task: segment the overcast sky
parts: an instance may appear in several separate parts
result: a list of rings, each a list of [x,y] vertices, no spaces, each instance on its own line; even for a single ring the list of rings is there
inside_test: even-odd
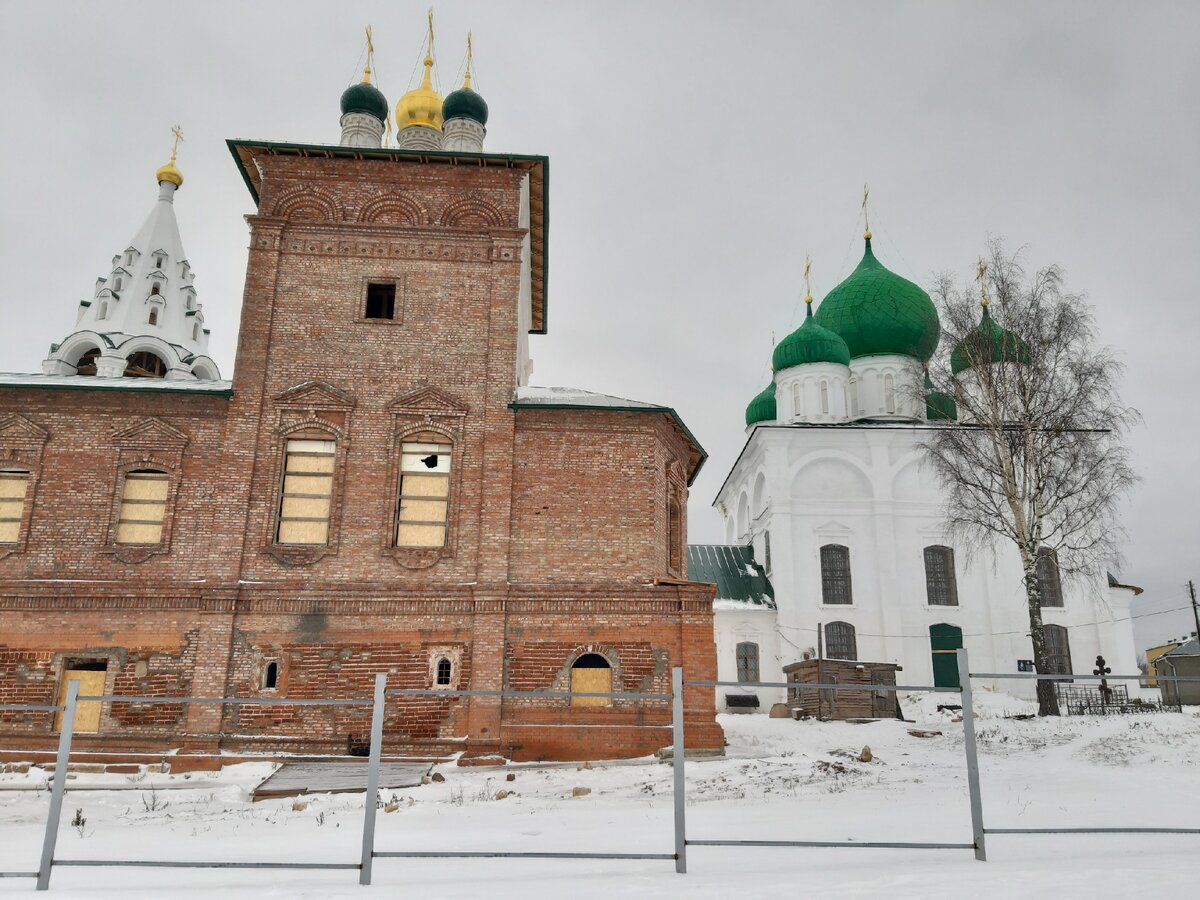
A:
[[[1146,416],[1131,440],[1143,482],[1129,500],[1124,579],[1148,589],[1134,608],[1141,647],[1194,628],[1185,607],[1185,581],[1200,578],[1197,475],[1200,200],[1199,5],[1179,2],[808,3],[491,2],[436,5],[440,86],[457,86],[468,28],[474,30],[478,87],[491,109],[486,149],[550,156],[549,335],[532,338],[535,384],[577,387],[675,406],[711,456],[690,495],[690,540],[720,542],[720,521],[710,503],[742,446],[744,405],[768,382],[771,345],[800,323],[804,255],[811,254],[817,301],[852,269],[861,254],[859,208],[863,182],[870,182],[877,256],[892,269],[928,287],[937,271],[969,272],[990,235],[1027,247],[1030,264],[1059,263],[1095,306],[1103,339],[1121,349],[1129,369],[1123,397]],[[50,344],[71,333],[76,306],[136,231],[157,195],[152,172],[168,158],[171,125],[181,123],[186,137],[178,161],[186,179],[175,205],[219,367],[232,373],[252,202],[224,143],[226,137],[336,144],[340,93],[359,73],[364,25],[373,24],[380,86],[393,104],[417,75],[427,3],[402,2],[5,2],[0,5],[0,135],[0,244],[6,282],[0,370],[37,372]]]

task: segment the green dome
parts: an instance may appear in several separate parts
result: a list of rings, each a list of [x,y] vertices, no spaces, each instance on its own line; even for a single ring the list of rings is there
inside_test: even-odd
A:
[[[451,92],[445,99],[443,105],[443,120],[448,121],[454,118],[467,118],[475,121],[482,126],[486,125],[488,117],[488,107],[482,96],[467,86]]]
[[[777,372],[796,366],[809,363],[834,363],[848,366],[850,362],[850,353],[845,341],[834,332],[818,324],[813,316],[811,302],[807,302],[807,315],[801,327],[794,331],[776,346],[772,359],[773,370]]]
[[[845,342],[852,357],[892,354],[912,356],[925,362],[932,356],[940,338],[940,324],[935,307],[928,294],[915,284],[885,268],[875,257],[868,236],[863,258],[853,273],[826,295],[816,315],[817,323],[839,335]]]
[[[376,87],[368,82],[361,82],[353,85],[345,90],[341,97],[341,110],[343,115],[351,113],[365,113],[371,115],[383,123],[387,120],[389,108],[386,98]]]
[[[1016,335],[999,326],[991,317],[985,305],[980,325],[956,346],[951,355],[951,370],[956,375],[972,367],[972,357],[976,360],[988,359],[991,363],[1010,362],[1025,364],[1030,363],[1030,354],[1027,343]],[[970,349],[966,346],[970,342]]]
[[[752,399],[746,410],[745,420],[748,427],[757,423],[767,421],[774,421],[777,417],[776,392],[776,386],[773,381],[770,385]]]

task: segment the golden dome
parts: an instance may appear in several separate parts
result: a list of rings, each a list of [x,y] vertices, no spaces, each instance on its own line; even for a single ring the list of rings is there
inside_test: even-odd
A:
[[[161,182],[165,181],[175,184],[178,188],[183,184],[183,175],[174,163],[174,156],[171,161],[159,168],[156,172],[156,182]]]
[[[398,131],[410,126],[425,126],[441,131],[443,121],[443,97],[433,89],[431,81],[431,72],[433,64],[432,56],[427,55],[424,60],[424,77],[421,86],[405,94],[399,101],[396,108],[396,126]]]

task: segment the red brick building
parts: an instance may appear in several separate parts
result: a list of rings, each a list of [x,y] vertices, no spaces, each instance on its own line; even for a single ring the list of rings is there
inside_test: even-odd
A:
[[[137,696],[368,697],[375,673],[388,672],[390,687],[669,691],[671,666],[684,665],[689,678],[715,678],[711,586],[686,581],[686,494],[705,454],[672,409],[575,391],[528,388],[527,333],[546,333],[546,157],[230,141],[255,204],[233,381],[207,380],[168,358],[165,378],[87,375],[117,351],[107,346],[54,352],[62,375],[0,376],[0,669],[0,704],[53,704],[71,672],[94,691]],[[601,707],[562,699],[459,698],[449,694],[389,702],[384,751],[543,758],[640,755],[670,743],[668,702],[617,700]],[[368,740],[369,708],[107,703],[81,711],[78,750],[361,752]],[[57,727],[52,713],[0,711],[0,751],[50,747]],[[688,690],[686,725],[689,746],[721,748],[712,690]],[[133,284],[114,303],[140,301]]]

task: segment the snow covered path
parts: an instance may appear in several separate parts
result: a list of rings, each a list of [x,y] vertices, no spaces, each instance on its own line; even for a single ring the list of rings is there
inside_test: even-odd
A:
[[[804,893],[855,898],[1083,898],[1194,894],[1200,835],[1088,836],[990,836],[988,864],[976,862],[969,850],[689,848],[689,875],[675,875],[671,861],[376,860],[374,886],[359,888],[355,871],[294,871],[55,868],[49,896],[69,898],[361,898],[373,896],[428,898],[771,898]],[[906,714],[942,736],[914,738],[905,723],[800,723],[757,716],[723,716],[729,744],[727,759],[688,763],[688,830],[690,838],[930,841],[970,842],[960,724],[925,700],[907,705]],[[983,694],[979,733],[985,821],[989,827],[1200,825],[1200,714],[1017,721],[1000,715],[1023,710],[1020,701]],[[382,794],[397,807],[379,815],[377,850],[543,850],[672,852],[671,768],[652,761],[577,769],[573,766],[520,766],[510,783],[502,771],[440,767],[447,781]],[[361,834],[361,795],[323,795],[292,799],[249,802],[249,791],[269,767],[246,764],[223,771],[220,787],[149,792],[68,792],[58,857],[355,862]],[[0,870],[28,870],[36,866],[47,794],[4,792],[0,794]],[[0,880],[0,899],[34,895],[30,881]],[[87,820],[81,830],[67,824],[77,808]],[[0,775],[0,785],[37,776]],[[857,759],[865,744],[873,750],[871,763]],[[124,776],[85,776],[93,780],[128,781]],[[590,795],[571,797],[574,787],[590,787]]]

